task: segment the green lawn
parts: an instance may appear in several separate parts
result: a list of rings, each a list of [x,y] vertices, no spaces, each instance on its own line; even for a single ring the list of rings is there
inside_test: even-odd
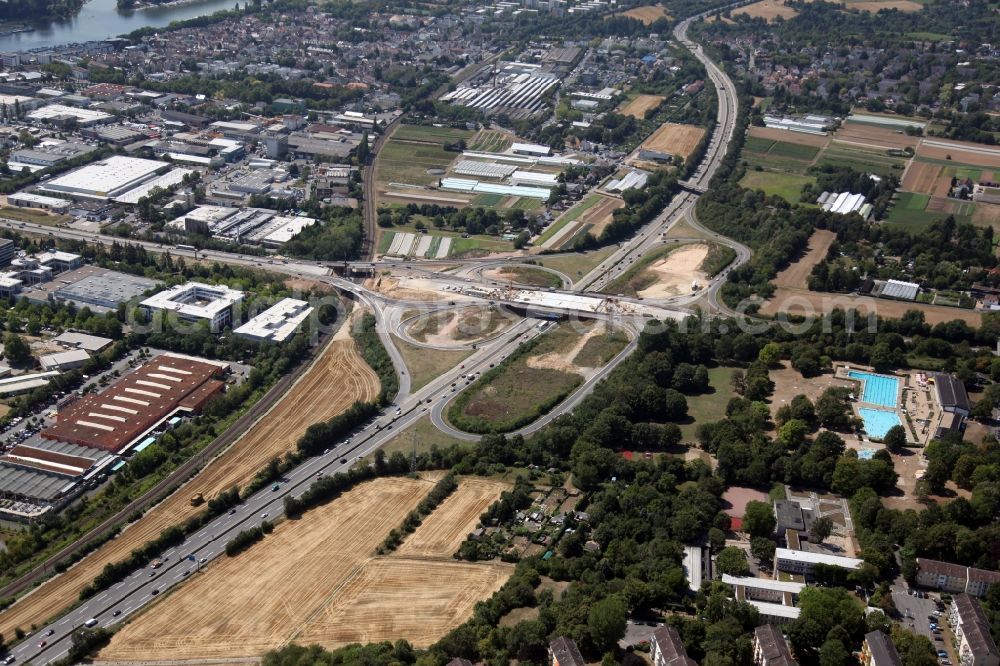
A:
[[[548,240],[567,224],[571,223],[575,220],[587,210],[595,205],[602,198],[597,195],[590,195],[565,212],[558,218],[550,224],[536,240],[534,245],[540,245]]]
[[[456,444],[461,446],[472,447],[474,443],[450,437],[436,428],[430,421],[429,416],[423,416],[413,425],[398,434],[383,445],[382,449],[388,456],[395,452],[400,452],[408,456],[413,454],[414,450],[417,454],[429,452],[433,447],[446,448]]]
[[[0,217],[4,217],[20,221],[43,225],[48,225],[53,226],[71,219],[69,215],[51,215],[44,211],[35,209],[12,207],[2,207],[0,210]]]
[[[749,170],[739,182],[742,187],[750,189],[760,189],[770,196],[778,196],[791,203],[798,203],[802,189],[807,184],[815,183],[815,177],[790,174],[782,174],[763,171],[755,171]]]
[[[925,41],[941,41],[950,40],[952,37],[946,34],[930,32],[922,32],[919,31],[906,33],[907,37],[914,40]]]
[[[436,184],[441,176],[428,173],[428,169],[445,169],[460,153],[446,151],[440,147],[432,145],[422,145],[397,141],[395,136],[382,148],[377,157],[377,171],[378,181],[383,184],[394,183],[410,184],[427,186]]]
[[[471,139],[475,132],[463,129],[442,127],[407,125],[402,125],[394,133],[392,139],[429,142],[442,144]]]
[[[708,369],[710,385],[715,392],[700,395],[687,397],[688,411],[690,422],[680,425],[684,442],[693,442],[695,438],[695,432],[698,424],[718,421],[725,417],[726,407],[730,399],[737,396],[730,386],[731,377],[736,368],[720,366]]]
[[[494,207],[500,204],[505,199],[504,195],[490,193],[478,194],[472,201],[473,206],[489,207]]]
[[[608,333],[590,338],[573,359],[574,364],[583,367],[603,367],[628,344],[628,337],[618,329]]]
[[[747,151],[765,154],[769,151],[774,144],[776,140],[766,138],[751,136],[747,136],[744,145],[744,149]]]
[[[777,156],[807,161],[812,161],[816,156],[820,150],[818,147],[781,141],[775,141],[767,154]]]
[[[558,288],[562,286],[562,280],[556,275],[547,271],[529,266],[504,266],[499,271],[502,276],[509,277],[515,282],[522,284],[546,288],[550,287],[554,288]]]

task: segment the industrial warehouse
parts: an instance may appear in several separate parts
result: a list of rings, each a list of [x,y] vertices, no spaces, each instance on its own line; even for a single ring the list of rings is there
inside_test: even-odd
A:
[[[176,424],[182,414],[198,413],[208,401],[224,390],[223,378],[230,369],[227,363],[201,360],[170,354],[155,357],[99,393],[80,396],[74,395],[62,404],[54,423],[0,457],[0,513],[15,520],[31,520],[74,498],[93,481],[124,465],[122,456],[134,454],[155,441],[154,433],[168,423]]]

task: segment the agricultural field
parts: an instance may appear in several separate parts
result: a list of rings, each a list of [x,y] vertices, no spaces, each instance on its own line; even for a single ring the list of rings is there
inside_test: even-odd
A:
[[[456,427],[481,431],[492,430],[506,432],[528,424],[560,402],[584,380],[585,376],[597,370],[580,365],[576,358],[592,338],[606,336],[611,332],[604,324],[584,325],[578,322],[569,322],[552,327],[529,351],[520,354],[487,373],[460,394],[449,409],[448,417]]]
[[[909,192],[900,192],[885,221],[886,225],[906,228],[910,231],[918,231],[928,226],[935,221],[951,216],[960,222],[972,222],[977,205],[970,201],[940,197],[934,197],[924,194]]]
[[[618,112],[623,115],[630,116],[637,119],[644,119],[648,110],[658,108],[665,98],[663,95],[654,95],[640,94],[621,106]]]
[[[482,129],[475,136],[468,144],[468,150],[487,152],[503,152],[509,149],[515,138],[510,134],[501,130],[492,130]]]
[[[927,137],[922,140],[916,152],[918,159],[931,160],[941,160],[946,163],[955,163],[964,165],[990,168],[1000,171],[1000,147]]]
[[[874,173],[881,176],[893,175],[901,176],[905,168],[908,158],[899,156],[888,155],[885,150],[871,149],[866,149],[856,145],[841,143],[834,141],[820,156],[816,162],[820,165],[847,166],[859,171]]]
[[[547,249],[556,249],[571,245],[576,237],[588,233],[598,236],[613,219],[614,211],[626,205],[622,199],[592,194],[565,212],[557,219],[536,239],[535,244]]]
[[[882,151],[893,149],[901,150],[907,148],[915,149],[919,141],[918,137],[908,135],[901,129],[887,126],[847,120],[841,126],[833,136],[834,140],[841,143],[848,143],[871,149]]]
[[[480,515],[511,485],[485,479],[468,478],[462,479],[458,488],[435,509],[431,515],[424,519],[419,529],[405,540],[395,553],[401,557],[428,557],[451,558],[471,531],[476,527]]]
[[[663,124],[641,144],[641,148],[651,150],[661,151],[687,158],[695,149],[703,137],[705,132],[704,128],[688,125],[667,122]]]
[[[756,139],[768,139],[772,141],[786,141],[798,144],[823,148],[827,146],[829,142],[829,136],[825,135],[818,135],[766,127],[750,126],[748,133],[748,137]]]
[[[793,18],[798,15],[797,11],[791,7],[786,6],[784,0],[762,0],[752,4],[741,7],[732,11],[732,14],[746,15],[752,18],[762,18],[770,23],[776,21],[779,17],[786,20]]]
[[[632,8],[622,13],[625,16],[639,20],[646,25],[650,25],[660,18],[668,18],[669,16],[663,7],[658,5],[644,6]]]
[[[222,558],[124,627],[100,654],[101,661],[187,660],[255,657],[293,640],[331,648],[358,641],[404,638],[424,647],[467,618],[474,603],[489,596],[505,582],[513,568],[509,565],[480,566],[431,556],[417,560],[396,556],[372,558],[373,550],[434,485],[430,479],[384,478],[364,483],[331,502],[306,513],[300,520],[282,522],[262,542],[233,558]],[[452,533],[469,528],[469,511],[446,502],[424,522],[433,529],[430,535],[423,534],[424,526],[408,537],[426,551],[449,545]],[[503,484],[463,478],[455,495],[462,494],[477,506],[497,499]]]
[[[462,153],[443,150],[444,143],[452,144],[470,140],[475,133],[466,130],[428,126],[401,125],[395,132],[379,153],[376,161],[376,179],[379,187],[386,190],[391,183],[426,186],[435,185],[441,176],[433,171],[443,171]]]
[[[298,380],[279,402],[259,420],[239,439],[200,473],[112,540],[73,566],[72,572],[51,579],[0,615],[0,633],[13,636],[15,627],[40,624],[77,601],[80,590],[91,582],[108,563],[124,560],[135,550],[156,537],[165,529],[178,524],[197,513],[201,508],[190,506],[189,498],[196,491],[209,498],[235,485],[244,485],[271,459],[294,449],[297,441],[309,426],[339,414],[356,401],[372,400],[380,390],[378,378],[357,352],[354,341],[346,335],[350,327],[345,325],[313,364]],[[312,405],[309,410],[301,409],[304,404]]]
[[[760,189],[770,196],[778,196],[791,203],[798,203],[804,185],[816,182],[813,176],[804,176],[795,174],[748,170],[740,182],[741,186],[748,189]]]

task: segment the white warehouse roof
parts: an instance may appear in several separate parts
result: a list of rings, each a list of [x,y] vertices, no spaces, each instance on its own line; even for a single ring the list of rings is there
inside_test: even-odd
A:
[[[806,585],[802,583],[752,577],[738,577],[727,574],[723,574],[722,579],[723,583],[759,589],[798,594]]]
[[[84,166],[58,178],[53,179],[42,185],[41,189],[52,192],[58,192],[87,198],[104,199],[118,196],[139,185],[146,180],[155,176],[156,172],[169,165],[158,161],[115,155],[103,161]]]
[[[776,548],[776,559],[781,560],[835,566],[851,569],[856,569],[864,562],[860,559],[817,553],[809,551],[793,550],[785,548]]]
[[[314,309],[305,301],[289,298],[285,298],[268,309],[234,330],[234,334],[259,341],[283,342],[292,336]]]
[[[78,123],[82,125],[104,122],[113,119],[112,115],[104,112],[95,110],[78,108],[59,104],[52,104],[33,111],[27,115],[28,119],[33,121],[44,120],[66,116],[75,117]]]

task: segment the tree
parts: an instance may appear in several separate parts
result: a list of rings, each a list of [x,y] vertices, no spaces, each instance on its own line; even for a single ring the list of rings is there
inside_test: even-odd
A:
[[[905,429],[902,425],[895,425],[890,428],[884,436],[883,441],[887,449],[891,452],[896,453],[900,451],[905,447],[907,440]]]
[[[809,427],[805,422],[796,418],[792,418],[781,425],[778,431],[778,440],[787,448],[798,448],[805,440],[806,436],[809,432]]]
[[[810,541],[814,543],[822,543],[825,539],[829,537],[832,531],[833,523],[832,519],[828,516],[822,516],[814,521],[810,528],[809,535]]]
[[[12,332],[8,332],[4,338],[4,355],[7,360],[16,365],[25,365],[32,359],[29,347],[20,336]]]
[[[674,420],[682,418],[687,415],[688,407],[685,396],[677,390],[671,388],[664,391],[664,407],[663,418],[667,420]]]
[[[769,568],[773,562],[776,548],[776,544],[772,539],[764,537],[752,537],[750,543],[752,556],[757,559],[760,564],[765,565]]]
[[[592,605],[588,617],[588,628],[591,639],[600,652],[604,652],[612,650],[624,635],[627,621],[625,603],[617,596],[612,595],[598,601]]]
[[[716,568],[721,573],[736,576],[743,576],[749,574],[749,566],[744,551],[737,547],[731,546],[722,549],[716,558]]]
[[[776,522],[771,505],[765,502],[755,501],[749,501],[746,507],[743,519],[743,531],[751,535],[751,537],[770,537],[773,533],[776,526]]]
[[[781,355],[781,346],[774,342],[769,342],[761,348],[758,354],[758,359],[770,368],[776,365],[780,359]]]
[[[820,649],[820,666],[845,666],[856,663],[854,659],[841,641],[834,639],[829,639],[823,643]]]

